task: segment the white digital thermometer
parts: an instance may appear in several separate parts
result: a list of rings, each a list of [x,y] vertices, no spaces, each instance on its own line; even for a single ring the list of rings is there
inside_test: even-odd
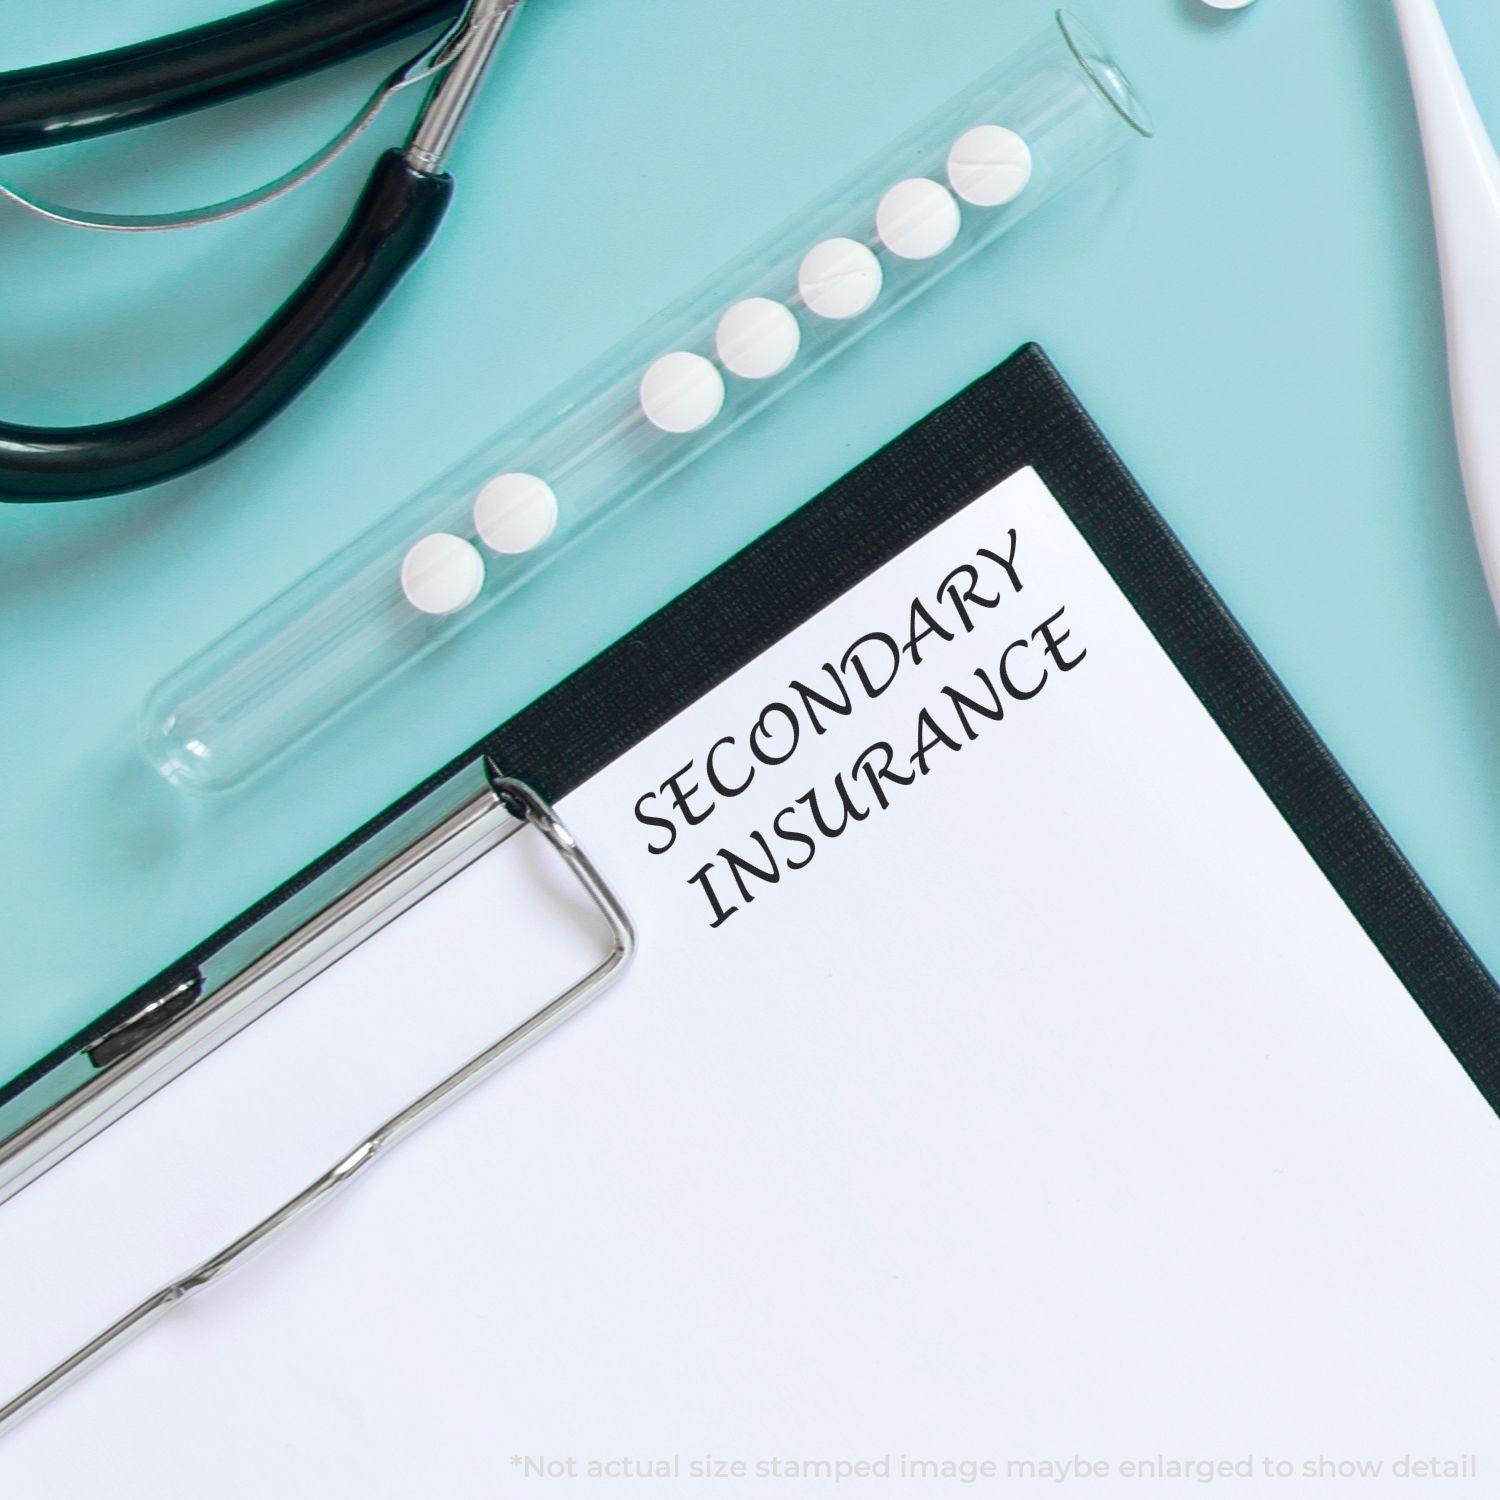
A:
[[[1493,603],[1500,614],[1500,162],[1460,68],[1434,0],[1393,0],[1410,72],[1430,184],[1444,298],[1452,402],[1463,474],[1474,532]]]

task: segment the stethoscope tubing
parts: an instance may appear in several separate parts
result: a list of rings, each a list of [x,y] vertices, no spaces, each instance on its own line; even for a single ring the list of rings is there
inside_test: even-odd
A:
[[[0,421],[0,502],[58,502],[92,498],[161,483],[206,463],[256,431],[290,402],[363,325],[430,241],[451,198],[453,182],[443,168],[446,148],[519,0],[374,0],[279,0],[209,26],[87,58],[0,76],[0,150],[19,150],[97,135],[194,109],[289,78],[464,12],[452,31],[454,60],[436,79],[406,147],[382,154],[338,239],[286,301],[224,364],[190,390],[145,412],[102,423],[47,428]]]
[[[275,0],[211,23],[101,53],[0,74],[0,155],[56,146],[154,122],[266,88],[453,19],[462,8],[461,0]]]

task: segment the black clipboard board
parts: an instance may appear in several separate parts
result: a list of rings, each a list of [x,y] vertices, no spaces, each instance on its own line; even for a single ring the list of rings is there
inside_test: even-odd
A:
[[[0,1121],[25,1115],[29,1099],[45,1112],[68,1104],[63,1082],[129,1065],[133,1054],[171,1028],[186,1028],[215,987],[204,979],[231,952],[237,965],[261,959],[299,929],[308,912],[344,898],[488,760],[555,802],[963,506],[1024,467],[1032,465],[1493,1109],[1500,1111],[1500,988],[1458,932],[1039,346],[1026,345],[442,768],[0,1089]]]
[[[1500,991],[1040,349],[1028,345],[858,467],[109,1011],[71,1041],[0,1090],[0,1200],[23,1187],[338,956],[506,836],[469,837],[489,821],[537,827],[588,891],[614,933],[608,957],[493,1044],[377,1128],[322,1176],[207,1260],[165,1285],[0,1408],[1,1432],[170,1306],[206,1286],[308,1209],[340,1190],[386,1143],[402,1137],[587,1002],[623,971],[635,942],[628,915],[550,806],[940,523],[1023,468],[1033,468],[1491,1107],[1500,1113]],[[332,932],[377,905],[353,941],[319,948],[311,936]],[[260,999],[222,1017],[227,995]]]

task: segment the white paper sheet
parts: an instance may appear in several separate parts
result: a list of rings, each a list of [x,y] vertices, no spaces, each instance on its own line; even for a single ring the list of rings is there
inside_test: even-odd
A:
[[[322,1218],[163,1323],[0,1443],[0,1496],[408,1497],[988,1493],[1489,1494],[1500,1481],[1499,1134],[1497,1120],[1035,476],[1024,473],[963,511],[567,798],[562,811],[628,899],[643,934],[639,962],[620,987],[422,1133]],[[523,836],[489,856],[0,1211],[0,1377],[10,1389],[296,1186],[379,1117],[597,957],[584,915],[544,851]],[[927,635],[884,691],[812,731],[793,691],[869,631],[908,636],[914,596],[955,636]],[[744,778],[749,727],[775,701],[801,717],[798,747],[734,798],[712,793],[704,758],[717,739],[720,784]],[[775,836],[775,820],[815,788],[828,814],[840,771],[866,816],[815,848]],[[1008,659],[1017,689],[1047,683],[965,737],[943,692]],[[880,740],[909,775],[923,706],[962,749],[931,743],[926,774],[878,799],[856,760]],[[699,824],[668,834],[636,817],[637,799],[677,777]],[[980,570],[969,633],[936,588],[963,563]],[[781,875],[738,892],[719,849],[764,862],[761,830]],[[1049,662],[1031,633],[1060,608],[1067,637]],[[770,759],[789,744],[789,719],[773,710],[760,743]],[[703,865],[731,916],[716,927],[697,872]],[[1429,1461],[1476,1467],[1478,1478],[1432,1477]],[[1022,589],[978,549],[1009,555]]]

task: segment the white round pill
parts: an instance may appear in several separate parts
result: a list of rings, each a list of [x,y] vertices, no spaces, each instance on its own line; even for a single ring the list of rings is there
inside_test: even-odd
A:
[[[677,351],[660,357],[647,369],[640,383],[639,396],[641,407],[648,420],[664,432],[687,433],[703,428],[719,414],[725,398],[724,379],[710,360],[696,353]]]
[[[971,128],[957,139],[950,151],[947,163],[949,181],[960,197],[975,206],[994,207],[1010,203],[1023,192],[1030,180],[1033,168],[1032,155],[1027,142],[1014,131],[1000,125],[988,124]]]
[[[1214,8],[1222,10],[1233,10],[1244,8],[1250,4],[1253,0],[1204,0],[1204,2]]]
[[[424,536],[406,552],[400,571],[401,587],[408,601],[423,613],[438,615],[453,613],[472,602],[482,586],[485,571],[482,556],[470,542],[454,534],[439,532]]]
[[[520,554],[538,547],[552,532],[558,519],[558,503],[552,488],[538,477],[525,472],[507,472],[495,476],[486,482],[477,495],[474,506],[475,528],[483,542],[496,553]]]
[[[904,259],[921,260],[939,255],[951,246],[959,231],[961,216],[957,201],[941,184],[928,178],[911,178],[898,183],[884,194],[877,208],[876,225],[880,239],[892,253]]]
[[[747,379],[765,379],[780,373],[795,359],[800,343],[800,328],[793,313],[780,302],[755,296],[733,304],[722,317],[716,330],[716,351],[722,364],[733,373]]]
[[[873,304],[881,290],[883,275],[879,261],[869,248],[852,239],[840,237],[820,242],[807,253],[799,267],[798,287],[805,305],[818,316],[831,319],[844,319],[860,315]]]

